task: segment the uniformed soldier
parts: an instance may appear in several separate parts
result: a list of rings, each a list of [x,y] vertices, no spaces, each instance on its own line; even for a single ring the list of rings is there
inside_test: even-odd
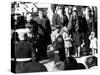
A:
[[[35,55],[34,51],[35,51],[32,45],[32,42],[28,41],[26,37],[25,39],[26,35],[25,33],[23,36],[20,37],[22,37],[19,43],[16,43],[15,48],[15,53],[14,51],[15,56],[16,57],[11,59],[14,63],[15,61],[15,66],[12,67],[15,67],[15,73],[20,73],[33,72],[38,72],[47,71],[46,67],[45,66],[34,61],[35,59]],[[35,64],[36,67],[34,67]]]

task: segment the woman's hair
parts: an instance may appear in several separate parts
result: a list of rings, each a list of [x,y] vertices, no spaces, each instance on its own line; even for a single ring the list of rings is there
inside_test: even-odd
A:
[[[85,62],[88,68],[90,68],[94,66],[97,66],[97,57],[93,56],[89,57],[88,57]]]
[[[92,30],[91,35],[95,35],[95,32],[93,31]]]

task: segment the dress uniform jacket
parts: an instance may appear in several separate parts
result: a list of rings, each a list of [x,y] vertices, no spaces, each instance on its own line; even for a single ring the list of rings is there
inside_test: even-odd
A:
[[[47,71],[47,68],[43,65],[34,61],[31,60],[27,61],[17,61],[17,59],[23,59],[32,58],[33,55],[34,57],[34,49],[32,48],[32,44],[30,42],[26,41],[22,41],[18,43],[17,43],[15,47],[15,72],[18,73],[22,73],[35,72],[40,72]]]
[[[15,57],[18,58],[31,58],[32,57],[31,52],[32,54],[32,44],[30,42],[26,41],[20,41],[20,42],[16,44],[16,46],[15,51],[16,49],[15,53]]]
[[[32,58],[32,54],[34,51],[32,48],[32,44],[29,42],[25,41],[21,41],[18,43],[16,43],[15,48],[15,53],[16,67],[16,73],[22,73],[25,65],[28,63],[26,62],[31,62],[33,60],[25,61],[17,61],[17,59],[23,59]]]

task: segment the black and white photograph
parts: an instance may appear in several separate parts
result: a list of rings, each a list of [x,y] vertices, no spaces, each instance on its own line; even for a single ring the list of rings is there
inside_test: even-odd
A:
[[[11,15],[10,13],[11,21],[11,72],[16,73],[25,73],[44,72],[52,72],[61,71],[78,70],[97,69],[98,67],[98,14],[98,10],[97,6],[79,5],[61,3],[46,3],[36,2],[36,0],[32,0],[34,1],[12,1],[11,4]]]

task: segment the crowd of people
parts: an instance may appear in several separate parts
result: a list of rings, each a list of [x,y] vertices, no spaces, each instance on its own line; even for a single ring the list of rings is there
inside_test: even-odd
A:
[[[80,15],[79,13],[76,6],[69,6],[55,5],[51,11],[52,11],[53,15],[49,15],[52,16],[52,20],[51,21],[47,15],[47,12],[46,12],[38,11],[38,16],[34,18],[31,12],[28,12],[25,17],[19,14],[12,14],[11,17],[11,33],[12,31],[11,43],[12,47],[11,51],[12,69],[13,67],[12,72],[20,73],[25,72],[38,72],[47,71],[47,69],[43,64],[39,63],[42,60],[49,59],[48,56],[48,49],[54,52],[54,58],[55,66],[56,68],[58,64],[61,65],[59,64],[63,65],[59,68],[62,70],[71,70],[74,64],[74,68],[72,69],[85,69],[84,65],[80,64],[74,63],[74,58],[79,58],[83,55],[89,55],[89,54],[93,56],[97,54],[97,18],[96,13],[97,15],[96,9],[97,11],[96,7],[93,7],[91,8],[87,6],[82,7],[81,10]],[[86,62],[87,64],[89,63],[87,62]],[[95,67],[97,65],[96,63]]]

